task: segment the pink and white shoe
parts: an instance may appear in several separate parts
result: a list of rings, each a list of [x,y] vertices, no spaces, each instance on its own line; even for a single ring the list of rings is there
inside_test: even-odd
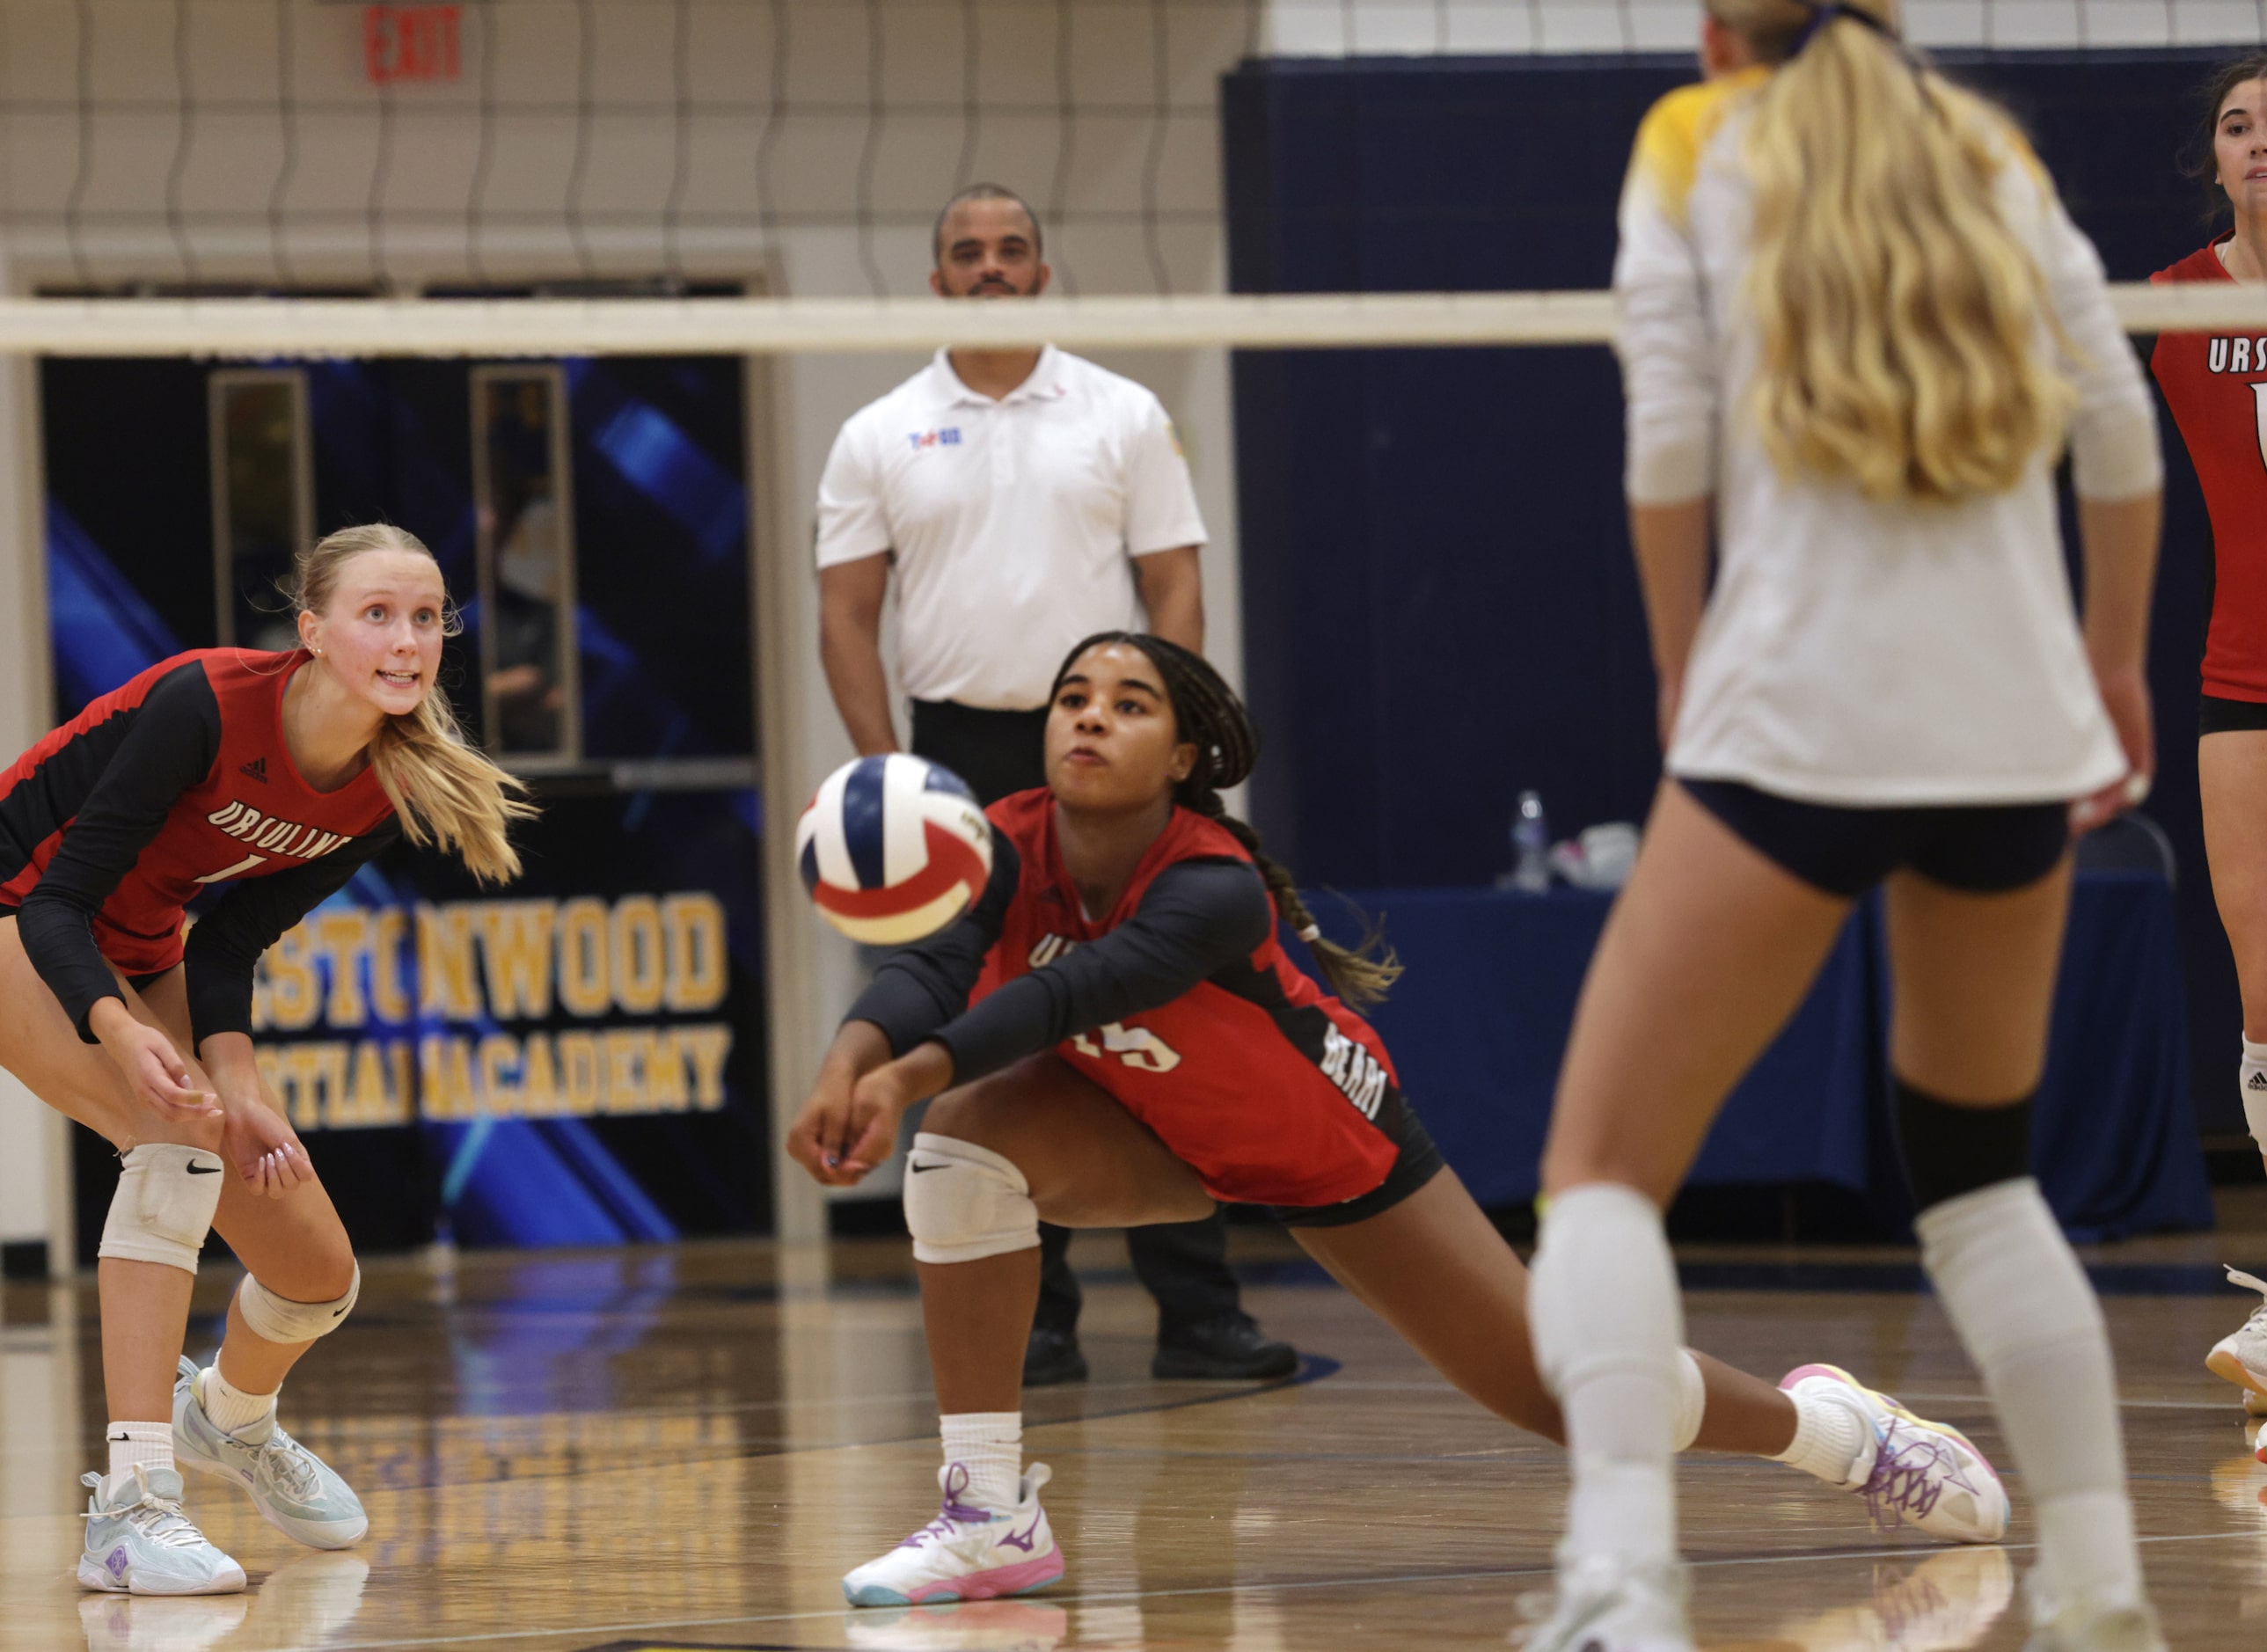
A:
[[[1860,1420],[1866,1441],[1843,1487],[1863,1498],[1879,1531],[1909,1524],[1941,1540],[1994,1544],[2005,1535],[2009,1517],[2009,1501],[1996,1471],[1973,1443],[1954,1428],[1919,1417],[1889,1396],[1874,1391],[1836,1366],[1812,1363],[1792,1371],[1779,1383],[1780,1389],[1846,1406]]]
[[[887,1553],[849,1572],[842,1580],[846,1597],[853,1606],[904,1606],[939,1601],[979,1600],[1025,1594],[1046,1587],[1064,1575],[1065,1563],[1037,1494],[1052,1475],[1046,1465],[1032,1464],[1019,1484],[1019,1501],[1014,1510],[996,1512],[959,1502],[970,1482],[966,1467],[954,1462],[939,1472],[944,1500],[937,1516]]]

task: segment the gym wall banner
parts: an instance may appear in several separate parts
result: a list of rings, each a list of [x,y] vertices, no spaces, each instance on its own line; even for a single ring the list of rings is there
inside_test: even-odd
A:
[[[766,1230],[769,1222],[761,964],[760,863],[754,793],[743,790],[552,797],[521,839],[528,871],[509,890],[484,891],[427,855],[389,855],[281,939],[263,960],[254,997],[255,1043],[262,1069],[359,1242],[392,1248],[444,1234],[469,1245],[603,1245]]]
[[[293,629],[276,590],[295,547],[345,523],[398,523],[429,546],[462,609],[464,630],[444,650],[441,679],[474,739],[491,740],[532,775],[541,816],[513,832],[526,870],[510,887],[483,890],[443,857],[396,848],[279,942],[259,972],[256,1041],[262,1066],[359,1247],[613,1245],[770,1228],[759,798],[755,790],[744,363],[727,356],[545,363],[400,359],[264,364],[159,359],[41,361],[49,617],[59,719],[159,658],[218,643],[288,648]],[[77,1134],[80,1256],[90,1264],[117,1169],[106,1145],[84,1130]],[[136,453],[135,486],[118,486],[118,452]]]

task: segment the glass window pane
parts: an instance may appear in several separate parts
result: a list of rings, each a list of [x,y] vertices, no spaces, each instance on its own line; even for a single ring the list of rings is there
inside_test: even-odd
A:
[[[218,636],[222,644],[280,650],[296,646],[296,633],[282,588],[297,549],[312,537],[312,502],[308,496],[305,385],[297,371],[219,372],[213,376],[209,396],[215,503]]]
[[[492,749],[505,756],[573,760],[577,743],[571,493],[568,483],[564,377],[555,369],[479,369],[473,381],[485,725]]]

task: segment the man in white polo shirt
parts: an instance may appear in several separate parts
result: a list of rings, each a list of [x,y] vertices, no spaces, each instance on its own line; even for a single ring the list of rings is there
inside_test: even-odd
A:
[[[1204,630],[1200,555],[1206,533],[1172,424],[1153,393],[1052,345],[1038,350],[943,351],[917,375],[849,419],[838,437],[820,485],[817,546],[821,587],[821,654],[834,701],[861,755],[899,750],[879,633],[891,577],[897,579],[899,672],[912,709],[912,751],[957,772],[984,802],[1045,784],[1042,738],[1053,674],[1078,640],[1102,629],[1145,630],[1201,651]],[[1156,1376],[1208,1378],[1288,1376],[1297,1358],[1288,1345],[1266,1341],[1241,1308],[1219,1217],[1128,1231],[1134,1271],[1160,1304]],[[980,184],[950,201],[937,221],[931,289],[944,298],[1036,298],[1049,281],[1036,217],[1017,195]],[[1088,1370],[1075,1334],[1081,1293],[1065,1259],[1068,1233],[1043,1227],[1044,1284],[1026,1364],[1026,1385],[1082,1379]]]

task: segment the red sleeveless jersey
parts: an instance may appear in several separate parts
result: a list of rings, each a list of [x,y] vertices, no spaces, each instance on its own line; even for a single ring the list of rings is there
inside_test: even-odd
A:
[[[2193,462],[2207,505],[2213,539],[2214,585],[2203,672],[2203,691],[2211,697],[2267,703],[2267,336],[2166,333],[2159,337],[2150,363]],[[2212,245],[2151,277],[2154,283],[2233,281]]]
[[[99,832],[117,834],[132,860],[106,870],[121,873],[92,919],[93,937],[101,955],[130,976],[155,973],[181,962],[185,907],[214,883],[267,877],[336,855],[391,821],[394,811],[369,767],[334,791],[318,792],[298,775],[282,737],[282,706],[284,687],[308,655],[229,649],[194,650],[153,664],[38,742],[0,778],[0,907],[19,907],[46,873],[85,807],[100,812]],[[133,852],[132,838],[150,825],[156,830]]]
[[[1305,1207],[1335,1204],[1375,1190],[1393,1166],[1398,1148],[1373,1121],[1398,1083],[1388,1054],[1376,1031],[1293,965],[1272,928],[1266,941],[1247,958],[1162,1006],[1067,1040],[1056,1053],[1148,1126],[1220,1200]],[[1110,913],[1089,921],[1059,853],[1052,796],[1043,789],[1014,794],[987,811],[1021,856],[1021,879],[970,1002],[1105,934],[1134,915],[1150,884],[1170,865],[1193,860],[1252,861],[1244,846],[1217,823],[1178,807]]]

